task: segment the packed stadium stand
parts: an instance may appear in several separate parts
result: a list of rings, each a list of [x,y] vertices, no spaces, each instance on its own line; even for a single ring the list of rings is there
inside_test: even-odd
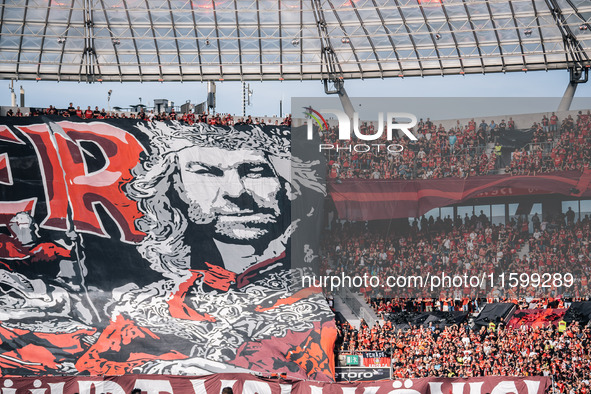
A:
[[[192,393],[205,394],[575,394],[591,392],[591,109],[569,111],[578,85],[587,82],[591,61],[591,4],[586,0],[325,0],[239,1],[25,0],[0,4],[0,80],[11,80],[11,106],[0,107],[0,391],[4,394]],[[359,138],[341,139],[336,124],[318,128],[318,143],[332,148],[318,151],[295,139],[289,128],[306,123],[292,107],[293,116],[247,116],[248,81],[320,81],[326,95],[338,96],[345,115],[353,120],[355,109],[344,87],[352,79],[378,79],[396,95],[400,79],[451,76],[469,79],[469,75],[568,71],[567,88],[555,112],[509,113],[436,120],[425,107],[412,131],[417,140],[384,134],[373,145],[397,145],[397,151],[373,149]],[[208,83],[207,99],[194,112],[175,107],[127,111],[112,110],[109,89],[107,110],[90,102],[40,108],[26,107],[23,93],[18,107],[13,82],[23,80],[66,83],[173,83]],[[242,116],[215,113],[215,82],[242,82]],[[361,122],[360,134],[379,133],[375,121]],[[346,276],[372,280],[344,285]]]
[[[322,132],[321,142],[335,147],[325,152],[329,161],[330,177],[340,179],[364,178],[369,179],[436,179],[448,177],[464,177],[504,173],[519,175],[529,175],[562,170],[580,170],[589,166],[591,154],[590,112],[565,113],[561,119],[555,113],[539,115],[537,120],[528,124],[524,117],[509,117],[497,123],[493,120],[469,121],[462,123],[458,120],[455,125],[448,127],[421,118],[414,131],[419,140],[410,142],[408,138],[396,138],[390,141],[386,139],[386,132],[371,144],[399,144],[405,147],[401,154],[392,153],[383,148],[379,152],[362,150],[349,154],[350,146],[360,142],[354,138],[350,140],[339,140],[337,126]],[[376,133],[374,123],[365,123],[360,126],[360,134],[371,135]],[[509,135],[520,134],[520,141],[509,144]]]
[[[587,279],[589,273],[589,242],[591,238],[589,214],[575,223],[564,219],[566,215],[562,214],[550,222],[544,222],[544,230],[537,214],[533,214],[533,233],[529,233],[529,224],[526,218],[512,218],[508,224],[491,225],[487,216],[482,213],[478,216],[456,217],[455,221],[448,217],[434,220],[432,216],[413,220],[408,233],[401,236],[388,235],[380,232],[373,233],[358,223],[347,223],[332,230],[326,239],[327,257],[336,263],[336,276],[344,272],[356,275],[366,272],[385,278],[389,276],[414,275],[429,272],[435,275],[445,272],[451,275],[473,275],[482,272],[524,272],[535,268],[539,274],[571,271],[578,279],[571,290],[578,294],[588,294]],[[545,292],[542,288],[530,288],[526,290],[518,287],[503,296],[540,296],[536,292]],[[389,290],[368,288],[370,292],[383,292]],[[462,291],[476,292],[482,289],[466,289]]]
[[[414,220],[406,234],[397,236],[368,231],[365,223],[345,223],[335,226],[325,241],[326,258],[333,263],[334,274],[362,275],[366,273],[380,277],[421,274],[429,271],[436,275],[444,271],[452,275],[472,274],[482,272],[557,272],[566,267],[574,267],[580,280],[565,294],[557,296],[518,287],[503,293],[489,293],[483,288],[444,294],[434,298],[427,295],[408,299],[402,294],[390,295],[390,289],[358,288],[381,319],[372,325],[363,320],[357,326],[343,320],[339,324],[338,344],[341,366],[346,369],[346,355],[360,355],[363,365],[375,368],[391,363],[393,378],[434,376],[447,377],[465,377],[494,375],[553,376],[558,393],[584,393],[589,391],[590,330],[588,312],[568,312],[572,305],[590,305],[588,284],[591,232],[589,215],[575,222],[570,213],[560,213],[556,219],[542,225],[535,219],[531,233],[526,220],[513,220],[507,225],[491,225],[487,215],[464,217]],[[481,317],[487,306],[513,305],[502,313],[489,318]],[[568,327],[561,327],[561,321],[570,321]]]
[[[591,274],[591,206],[587,200],[566,201],[564,197],[543,195],[531,198],[544,202],[529,204],[529,210],[520,208],[520,198],[467,200],[448,207],[438,207],[417,218],[391,219],[385,231],[385,221],[349,221],[339,217],[330,201],[327,206],[332,218],[322,240],[323,274],[359,276],[369,273],[384,283],[387,277],[429,274],[476,275],[482,272],[535,272],[540,275],[567,272],[573,275],[573,284],[566,289],[545,289],[540,286],[519,286],[503,289],[487,286],[443,291],[436,297],[426,290],[410,299],[390,288],[360,287],[349,290],[360,293],[378,318],[372,324],[351,314],[350,303],[343,303],[341,295],[326,292],[332,306],[335,298],[342,312],[353,317],[350,322],[339,312],[336,348],[337,370],[348,368],[349,373],[342,372],[341,379],[350,380],[352,366],[346,364],[347,356],[358,356],[365,367],[388,369],[390,378],[506,376],[552,376],[557,393],[584,393],[589,391],[590,330],[587,324],[591,315],[585,308],[589,299],[588,279]],[[352,182],[360,178],[378,182],[391,179],[430,179],[500,174],[506,176],[534,176],[557,171],[588,171],[591,115],[577,110],[572,113],[509,116],[509,123],[482,120],[478,127],[473,119],[464,125],[459,119],[456,127],[437,126],[428,118],[417,125],[418,143],[409,143],[403,138],[394,141],[406,145],[402,154],[348,152],[346,142],[340,153],[327,152],[327,182]],[[265,118],[183,113],[109,113],[99,109],[83,111],[72,106],[61,111],[51,106],[24,114],[17,109],[3,109],[8,117],[50,116],[54,119],[138,119],[142,121],[175,121],[188,125],[203,123],[216,126],[256,125],[290,126],[291,116],[266,123]],[[508,132],[524,134],[518,145],[496,148]],[[337,144],[335,127],[321,133],[323,143]],[[502,312],[485,317],[488,306],[507,305]],[[520,128],[532,117],[541,120],[526,128]],[[371,124],[361,126],[368,133],[376,132]],[[568,313],[572,305],[581,309]],[[567,328],[560,325],[566,320],[570,321]]]
[[[67,118],[94,119],[137,119],[149,121],[178,121],[184,124],[191,125],[198,123],[206,123],[212,125],[222,126],[245,125],[278,125],[291,126],[291,114],[282,119],[274,117],[253,117],[250,115],[243,117],[237,117],[230,114],[212,114],[204,113],[198,114],[193,111],[177,113],[174,107],[167,111],[157,112],[155,113],[153,109],[136,112],[106,111],[105,108],[100,109],[96,105],[93,110],[89,105],[85,110],[78,106],[74,107],[73,103],[70,103],[69,107],[64,109],[59,109],[51,105],[45,108],[31,108],[27,107],[24,111],[17,107],[4,107],[0,108],[0,112],[3,116],[14,117],[23,117],[47,115],[59,116]]]
[[[329,292],[328,296],[350,320],[339,314],[339,364],[344,377],[352,378],[351,365],[376,368],[391,365],[392,378],[437,376],[442,377],[463,377],[497,375],[553,376],[556,393],[589,393],[589,318],[590,294],[588,280],[591,273],[591,200],[541,192],[526,199],[518,195],[485,194],[447,206],[439,206],[417,217],[362,221],[348,221],[332,203],[323,244],[323,274],[339,277],[372,275],[385,284],[388,277],[431,275],[473,276],[485,272],[525,272],[551,275],[561,271],[573,273],[573,285],[548,291],[541,286],[518,286],[502,289],[483,286],[444,291],[433,297],[426,288],[410,297],[388,286],[358,286],[348,290],[361,294],[380,319],[368,322],[360,312],[363,308],[341,306],[352,298],[348,291]],[[322,143],[340,147],[324,151],[328,166],[328,185],[345,185],[364,180],[364,187],[373,182],[479,177],[487,175],[532,177],[570,172],[585,174],[590,170],[590,111],[573,111],[569,113],[551,113],[497,117],[479,122],[469,119],[438,122],[421,119],[415,131],[420,138],[415,143],[403,137],[388,142],[384,137],[371,143],[380,144],[398,143],[405,147],[404,153],[357,152],[349,149],[363,140],[338,140],[336,126],[320,132]],[[375,125],[368,121],[361,126],[362,134],[375,134]],[[502,313],[488,314],[495,308],[502,308]],[[511,142],[506,135],[519,135]]]
[[[494,375],[518,376],[553,375],[558,393],[588,393],[589,369],[589,352],[591,328],[574,323],[566,330],[562,331],[552,325],[548,327],[508,327],[501,322],[494,331],[485,327],[475,330],[466,323],[450,325],[442,329],[431,327],[415,327],[404,330],[396,330],[389,321],[381,325],[352,327],[346,323],[339,325],[341,351],[348,354],[362,354],[366,351],[383,351],[391,360],[394,378],[415,378],[431,376],[446,377],[468,377]]]

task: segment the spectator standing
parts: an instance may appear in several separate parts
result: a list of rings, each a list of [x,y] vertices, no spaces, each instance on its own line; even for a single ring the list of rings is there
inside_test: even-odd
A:
[[[479,126],[480,129],[485,132],[487,131],[488,126],[485,120],[483,119],[480,125]]]
[[[537,212],[536,212],[532,218],[532,222],[534,231],[539,231],[540,229],[541,222]]]
[[[550,132],[554,133],[556,137],[556,133],[558,132],[558,118],[555,114],[553,111],[549,121],[550,128]]]
[[[495,144],[494,150],[495,158],[495,164],[496,168],[498,168],[502,167],[502,148],[501,144],[497,141]]]
[[[452,155],[454,153],[454,149],[455,145],[457,142],[457,137],[453,131],[452,131],[449,136],[448,138],[451,151]]]
[[[76,114],[76,108],[74,107],[72,102],[70,102],[68,108],[67,107],[67,112],[68,112],[70,117],[74,117]]]
[[[572,227],[574,225],[575,213],[572,209],[573,208],[569,207],[566,213],[567,225],[568,227]]]
[[[542,126],[545,133],[548,133],[549,129],[549,126],[550,122],[548,118],[544,114],[542,121]]]
[[[515,130],[515,125],[514,120],[510,116],[508,123],[508,130],[511,131]]]
[[[496,136],[497,129],[497,125],[495,124],[494,120],[491,120],[491,122],[489,126],[489,133],[490,139],[494,139]]]

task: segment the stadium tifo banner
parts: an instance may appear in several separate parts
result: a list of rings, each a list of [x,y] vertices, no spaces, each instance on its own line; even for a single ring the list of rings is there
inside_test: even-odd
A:
[[[551,383],[549,378],[543,377],[514,378],[497,376],[482,378],[453,379],[435,378],[388,380],[369,382],[327,383],[304,381],[273,380],[260,378],[246,374],[214,374],[216,375],[184,377],[165,375],[131,375],[107,377],[74,377],[8,378],[0,379],[1,393],[30,394],[92,394],[96,393],[113,394],[128,394],[136,387],[146,394],[219,394],[224,387],[231,387],[235,393],[250,394],[362,394],[368,393],[383,394],[541,394],[549,392]]]
[[[523,326],[532,327],[547,327],[551,325],[557,326],[559,322],[563,319],[567,309],[555,309],[550,308],[546,309],[528,309],[515,311],[507,325],[513,328],[518,328]]]
[[[490,376],[492,377],[459,379],[441,378],[400,379],[385,381],[338,383],[330,384],[303,382],[298,382],[292,386],[292,392],[296,394],[364,394],[368,393],[383,394],[537,394],[548,393],[551,387],[551,379],[546,377],[535,377],[519,378],[500,376]]]
[[[390,366],[391,362],[391,357],[387,355],[387,353],[383,351],[367,351],[365,352],[361,352],[362,358],[362,362],[363,366],[368,367],[377,367]]]
[[[458,324],[458,325],[467,320],[468,312],[452,311],[454,312],[433,311],[435,312],[409,312],[389,313],[385,314],[385,319],[389,320],[393,325],[395,330],[405,330],[420,326],[427,327],[432,327],[435,329],[443,330],[445,327]]]
[[[515,304],[511,303],[494,303],[490,304],[486,304],[479,314],[474,320],[474,324],[479,329],[484,326],[488,327],[490,323],[497,324],[501,322],[506,322],[510,315],[516,308]]]
[[[584,325],[591,321],[591,302],[588,301],[584,302],[573,302],[567,311],[563,319],[567,323],[577,322],[580,324]]]
[[[528,129],[525,130],[521,129],[517,129],[515,130],[510,130],[496,131],[497,137],[496,141],[498,141],[500,145],[508,150],[522,149],[526,145],[530,143],[534,135],[534,129]]]
[[[329,183],[330,194],[336,206],[340,218],[351,220],[370,220],[418,217],[434,208],[462,202],[473,198],[490,197],[505,197],[512,196],[557,193],[574,197],[591,197],[591,170],[586,168],[583,172],[573,171],[559,172],[529,176],[493,175],[464,178],[454,178],[423,180],[352,180],[346,179],[339,183],[335,182]]]
[[[298,287],[305,272],[292,264],[290,242],[306,219],[291,217],[291,204],[308,193],[323,195],[324,187],[306,161],[298,161],[298,172],[291,173],[290,130],[284,127],[239,126],[235,128],[128,120],[87,121],[50,117],[0,119],[0,367],[3,375],[60,375],[183,374],[200,375],[221,372],[283,373],[290,378],[331,381],[334,376],[333,346],[336,335],[334,317],[321,293]],[[318,214],[307,217],[310,222],[323,216]],[[62,377],[52,382],[68,382]]]

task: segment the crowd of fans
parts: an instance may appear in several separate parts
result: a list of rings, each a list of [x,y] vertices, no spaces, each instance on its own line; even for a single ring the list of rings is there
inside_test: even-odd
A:
[[[518,150],[512,153],[511,161],[504,171],[516,175],[529,175],[544,172],[575,170],[582,170],[589,167],[591,160],[591,113],[583,114],[580,111],[575,121],[570,115],[562,121],[560,127],[551,128],[548,119],[544,116],[542,122],[532,125],[533,135],[532,143],[529,150],[524,149]]]
[[[385,134],[370,143],[387,145],[398,144],[404,147],[401,153],[392,152],[385,149],[362,152],[348,151],[349,146],[354,146],[360,141],[355,138],[348,140],[338,140],[338,127],[330,128],[322,133],[321,140],[323,144],[332,144],[336,149],[324,151],[328,154],[330,177],[343,179],[354,178],[379,179],[428,179],[454,176],[461,177],[486,174],[495,167],[496,155],[486,153],[486,143],[491,141],[497,131],[493,121],[490,126],[483,122],[478,128],[473,120],[465,127],[459,125],[447,131],[441,124],[437,126],[428,117],[426,121],[420,120],[413,132],[418,141],[412,141],[406,137],[402,138],[395,137],[390,141]],[[364,123],[359,127],[362,134],[376,134],[375,125]],[[514,127],[514,123],[511,119],[510,127]]]
[[[406,233],[394,236],[369,231],[365,223],[335,222],[323,242],[323,259],[331,274],[353,276],[367,274],[380,277],[380,283],[386,283],[386,277],[422,275],[477,275],[483,272],[534,272],[543,273],[570,272],[577,281],[569,292],[576,297],[589,295],[588,279],[591,274],[591,220],[588,215],[576,222],[571,210],[543,221],[538,216],[513,218],[508,224],[493,224],[485,214],[451,218],[421,218],[410,222]],[[348,323],[340,323],[338,348],[342,352],[381,350],[391,354],[394,378],[443,377],[464,377],[494,375],[520,376],[553,375],[560,393],[588,393],[591,370],[591,328],[572,324],[563,332],[552,326],[545,328],[511,328],[500,324],[494,329],[471,330],[467,323],[449,326],[442,330],[431,327],[412,327],[407,330],[396,330],[390,321],[370,327],[363,323],[357,330]],[[334,178],[403,179],[428,179],[475,176],[495,173],[503,167],[504,172],[516,175],[587,168],[591,162],[591,115],[589,111],[574,118],[570,116],[560,120],[554,113],[531,126],[532,138],[528,147],[511,152],[511,160],[506,166],[502,159],[502,147],[497,140],[499,133],[516,128],[513,118],[498,124],[472,121],[446,130],[442,125],[437,126],[429,119],[420,121],[414,131],[417,141],[401,138],[386,142],[385,135],[371,144],[399,144],[405,147],[401,154],[386,151],[350,152],[345,148],[357,140],[338,140],[336,127],[322,133],[322,143],[340,145],[340,152],[329,151],[329,176]],[[540,288],[518,286],[514,288],[472,288],[444,291],[436,299],[425,291],[417,298],[409,299],[389,288],[362,288],[370,304],[381,317],[400,312],[461,311],[477,313],[487,301],[484,293],[493,299],[515,303],[520,309],[535,308],[564,307],[563,299]],[[87,119],[129,118],[150,121],[176,120],[187,124],[204,123],[215,125],[270,124],[271,120],[248,117],[238,118],[228,114],[216,115],[168,112],[156,114],[152,111],[126,114],[88,107],[84,110],[71,104],[63,111],[52,106],[41,111],[33,110],[28,114],[10,110],[8,116],[54,115]],[[362,133],[374,134],[373,124],[362,124]],[[290,115],[272,124],[292,125]],[[527,244],[527,253],[521,250]]]
[[[436,179],[448,177],[464,177],[503,173],[517,175],[535,175],[541,173],[557,171],[582,170],[591,164],[591,110],[584,114],[580,111],[575,120],[571,115],[561,120],[553,113],[530,126],[531,142],[524,147],[514,149],[508,153],[498,140],[498,136],[507,131],[517,130],[512,117],[497,124],[493,121],[487,123],[484,119],[479,123],[473,119],[463,126],[458,120],[456,126],[447,129],[441,124],[437,125],[428,118],[420,121],[412,131],[418,138],[416,142],[404,137],[396,137],[389,141],[385,133],[371,144],[398,144],[404,147],[401,153],[391,152],[386,149],[363,151],[347,150],[361,141],[353,137],[349,140],[338,140],[338,127],[331,127],[321,132],[321,143],[333,145],[335,149],[325,151],[328,161],[328,178],[345,179]],[[138,119],[150,121],[167,121],[174,120],[191,125],[195,123],[206,123],[214,125],[229,126],[246,124],[291,126],[291,115],[286,116],[282,121],[255,117],[236,117],[229,114],[197,114],[193,112],[176,113],[174,109],[158,113],[141,109],[138,113],[107,111],[96,106],[84,109],[71,103],[67,109],[59,109],[53,106],[40,110],[32,108],[30,113],[24,114],[18,109],[8,111],[6,116],[56,115],[89,119]],[[362,123],[360,127],[361,134],[375,134],[376,126],[372,123]]]
[[[397,379],[429,377],[470,377],[496,375],[507,376],[553,376],[555,387],[558,393],[577,394],[590,392],[589,382],[591,378],[591,328],[574,322],[564,331],[555,326],[530,328],[523,327],[517,328],[505,327],[502,322],[494,328],[483,327],[472,331],[468,323],[448,326],[441,330],[431,327],[417,327],[406,330],[395,330],[391,322],[377,323],[371,328],[363,322],[358,330],[347,322],[339,324],[339,339],[337,344],[339,351],[346,353],[364,350],[382,350],[392,357],[393,377]]]
[[[333,127],[321,132],[321,142],[335,148],[325,150],[329,164],[329,177],[341,179],[435,179],[447,177],[464,177],[501,173],[534,175],[538,173],[562,170],[581,170],[591,164],[591,111],[586,114],[580,112],[575,120],[570,115],[561,121],[554,113],[550,117],[544,116],[530,127],[531,141],[522,148],[504,147],[499,143],[499,136],[506,131],[516,130],[515,121],[511,118],[507,121],[503,120],[498,124],[482,120],[479,124],[473,119],[463,126],[458,120],[456,126],[448,129],[441,125],[435,125],[428,117],[426,121],[420,120],[413,132],[418,138],[416,142],[405,137],[395,137],[389,141],[385,132],[370,144],[398,144],[405,148],[399,153],[385,149],[361,151],[349,150],[361,141],[353,137],[349,140],[338,140],[338,127]],[[363,123],[360,127],[361,134],[376,134],[374,124]],[[508,164],[504,162],[504,157],[510,157]]]
[[[238,117],[228,114],[206,114],[208,113],[197,114],[192,111],[177,114],[173,107],[170,112],[164,111],[156,114],[153,110],[126,113],[127,112],[108,111],[95,105],[94,111],[89,105],[86,109],[81,109],[80,106],[74,107],[72,102],[67,109],[59,109],[51,105],[47,108],[40,110],[32,108],[30,113],[23,114],[18,108],[14,112],[11,108],[7,111],[6,116],[14,116],[19,117],[28,116],[53,115],[67,117],[76,117],[84,119],[138,119],[148,121],[177,121],[191,125],[197,123],[206,123],[218,126],[230,126],[254,124],[259,125],[278,125],[291,126],[291,115],[287,115],[282,121],[255,117],[249,115],[245,117]]]
[[[464,297],[460,299],[455,299],[451,297],[429,298],[431,297],[419,298],[407,298],[399,297],[397,298],[368,298],[367,302],[376,312],[381,319],[387,320],[389,315],[404,312],[432,312],[436,311],[447,312],[460,312],[479,313],[488,302],[514,303],[519,310],[528,309],[539,309],[556,308],[561,309],[570,305],[573,300],[562,298],[527,298],[523,297],[517,298],[476,298]],[[581,299],[575,299],[576,302]]]
[[[543,220],[537,215],[513,218],[507,225],[493,225],[485,214],[451,218],[420,218],[409,223],[408,231],[393,237],[371,231],[363,222],[332,222],[329,236],[323,240],[323,255],[331,273],[337,275],[343,272],[350,276],[366,273],[380,277],[382,284],[386,276],[411,275],[445,272],[450,275],[476,274],[483,272],[572,272],[577,286],[569,291],[571,298],[562,295],[537,292],[533,289],[494,290],[489,288],[479,293],[460,291],[408,298],[408,293],[390,293],[388,288],[362,288],[368,302],[385,322],[370,327],[363,322],[358,329],[345,322],[339,323],[338,351],[342,354],[363,351],[383,351],[392,356],[393,378],[448,377],[466,377],[496,375],[515,376],[553,376],[557,393],[591,393],[589,382],[591,375],[591,329],[572,322],[565,331],[553,325],[546,327],[507,327],[502,321],[494,327],[475,328],[470,321],[441,328],[430,325],[398,329],[390,318],[401,313],[464,311],[476,316],[488,302],[512,302],[520,309],[568,308],[571,302],[587,299],[589,292],[587,279],[591,273],[591,219],[587,214],[578,220],[570,208],[565,212]]]
[[[493,298],[478,298],[464,297],[457,299],[443,296],[439,298],[432,298],[428,297],[420,298],[405,298],[401,297],[393,298],[367,298],[369,304],[376,312],[380,318],[387,320],[389,315],[404,312],[416,313],[417,312],[432,312],[436,311],[447,312],[462,312],[477,313],[481,311],[488,301],[509,302],[514,303],[518,309],[555,308],[563,308],[565,304],[564,299],[560,298],[555,299],[549,298],[527,298],[523,297],[510,299],[504,298],[497,299]]]
[[[387,277],[437,275],[479,276],[483,272],[498,274],[510,272],[523,273],[572,273],[574,281],[573,287],[559,289],[529,286],[525,287],[496,286],[491,288],[487,281],[485,287],[466,287],[443,294],[455,300],[474,297],[484,293],[499,297],[511,298],[545,296],[555,296],[558,291],[568,292],[575,296],[589,293],[588,280],[591,274],[591,220],[588,215],[575,222],[573,211],[569,209],[565,214],[560,213],[550,220],[543,220],[536,214],[529,218],[522,216],[512,219],[507,225],[491,223],[488,217],[484,214],[444,219],[422,218],[411,223],[407,232],[397,236],[388,235],[383,232],[373,232],[366,228],[364,222],[346,222],[342,225],[336,222],[323,240],[323,255],[332,275],[372,275],[380,278],[380,283],[387,283]],[[393,298],[397,289],[386,287],[361,288],[371,298]],[[428,285],[421,289],[412,289],[415,296],[429,296]],[[521,249],[527,242],[529,249]],[[530,220],[533,230],[530,234]]]

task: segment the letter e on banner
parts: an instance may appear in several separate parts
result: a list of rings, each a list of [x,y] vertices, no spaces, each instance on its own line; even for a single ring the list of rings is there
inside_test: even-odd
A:
[[[78,123],[63,121],[58,123],[42,124],[18,127],[32,143],[37,152],[42,170],[48,207],[48,217],[40,224],[45,227],[67,230],[68,205],[70,204],[74,223],[76,230],[107,237],[94,206],[101,204],[120,229],[122,241],[135,242],[141,240],[144,234],[136,230],[134,222],[140,215],[136,204],[128,199],[120,186],[131,178],[130,170],[138,164],[139,156],[143,149],[139,142],[130,133],[105,123]],[[95,144],[100,151],[106,164],[100,169],[90,173],[85,157],[85,153],[80,144],[83,140]]]
[[[37,198],[31,198],[18,201],[0,201],[0,225],[6,225],[11,218],[19,212],[25,211],[33,216],[37,199]],[[10,186],[14,184],[10,162],[10,156],[6,153],[0,153],[0,184]],[[22,145],[26,144],[19,138],[5,125],[0,125],[0,141]]]

